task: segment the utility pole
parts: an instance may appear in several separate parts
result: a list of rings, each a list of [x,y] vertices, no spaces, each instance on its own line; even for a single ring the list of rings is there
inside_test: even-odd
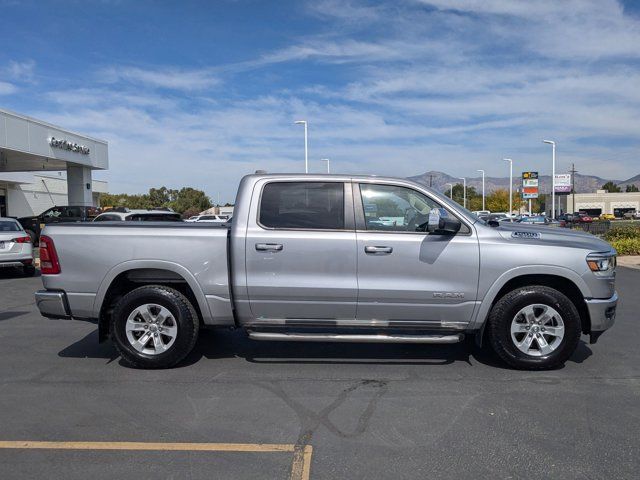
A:
[[[572,163],[572,168],[571,172],[572,176],[572,201],[574,212],[575,210],[575,175],[577,172],[576,168],[575,170],[575,165],[576,164]]]

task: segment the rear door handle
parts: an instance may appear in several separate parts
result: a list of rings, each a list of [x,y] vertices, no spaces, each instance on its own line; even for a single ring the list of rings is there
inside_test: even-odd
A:
[[[391,254],[393,250],[393,248],[392,247],[384,246],[365,246],[365,253],[372,254]]]
[[[257,251],[281,251],[283,250],[283,246],[282,244],[262,243],[256,243],[255,247]]]

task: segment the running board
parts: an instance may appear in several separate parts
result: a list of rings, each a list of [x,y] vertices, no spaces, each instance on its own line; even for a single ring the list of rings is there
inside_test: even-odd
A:
[[[265,341],[295,341],[318,342],[340,342],[363,343],[408,343],[431,344],[447,344],[458,343],[464,338],[464,334],[440,335],[384,335],[378,334],[374,335],[360,334],[332,334],[310,333],[287,333],[259,332],[249,331],[248,334],[251,339]]]

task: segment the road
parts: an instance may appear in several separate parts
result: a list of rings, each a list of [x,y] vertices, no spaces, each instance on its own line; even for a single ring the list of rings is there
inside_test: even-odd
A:
[[[177,478],[289,479],[297,457],[291,450],[223,451],[231,444],[313,446],[309,475],[311,479],[402,478],[474,479],[483,478],[576,478],[593,479],[636,478],[640,463],[640,328],[640,270],[619,268],[618,288],[621,298],[616,325],[593,346],[582,342],[573,358],[562,369],[548,372],[523,372],[507,369],[488,352],[479,351],[468,343],[451,346],[264,343],[251,341],[238,331],[203,332],[194,353],[178,368],[162,371],[135,370],[122,365],[110,344],[97,345],[97,327],[91,323],[42,319],[36,311],[32,293],[41,286],[39,278],[12,278],[6,270],[0,276],[0,479],[46,478],[50,479]],[[83,442],[65,445],[72,449],[5,448],[19,441]],[[119,442],[143,442],[143,450],[134,450]],[[201,443],[214,444],[211,450],[193,451]],[[188,444],[181,451],[167,449],[176,442]],[[104,450],[89,442],[109,442]]]

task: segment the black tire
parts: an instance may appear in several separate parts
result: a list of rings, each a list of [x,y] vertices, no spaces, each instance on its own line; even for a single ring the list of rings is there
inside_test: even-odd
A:
[[[25,229],[25,233],[27,233],[31,239],[32,243],[32,244],[34,247],[38,246],[38,242],[39,238],[36,236],[35,232],[29,229]]]
[[[537,285],[533,285],[516,289],[501,297],[491,310],[488,321],[489,338],[493,349],[502,360],[512,367],[524,370],[544,370],[557,368],[562,365],[569,359],[576,349],[581,335],[581,322],[579,314],[573,302],[561,292],[549,287]],[[534,356],[521,351],[514,343],[511,337],[511,323],[521,309],[534,304],[541,304],[549,306],[556,310],[561,317],[564,324],[564,336],[556,348],[549,354],[542,356]]]
[[[23,275],[27,277],[32,277],[35,275],[36,271],[36,270],[35,266],[31,265],[27,265],[23,266]]]
[[[194,308],[188,299],[177,290],[159,285],[150,285],[140,287],[130,292],[120,299],[114,309],[111,319],[110,331],[112,340],[124,361],[132,367],[150,369],[169,368],[176,365],[190,353],[196,342],[199,330],[199,318]],[[149,303],[163,306],[171,312],[177,327],[177,334],[174,342],[167,350],[162,353],[150,355],[137,350],[132,345],[127,338],[125,326],[129,315],[138,307]]]

